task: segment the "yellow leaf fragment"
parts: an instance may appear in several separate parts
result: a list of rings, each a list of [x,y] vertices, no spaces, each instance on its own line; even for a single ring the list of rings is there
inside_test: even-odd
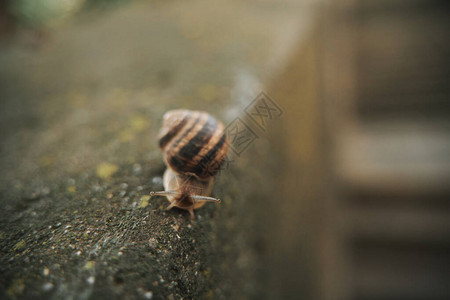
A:
[[[97,176],[101,178],[106,179],[110,178],[113,174],[117,172],[118,168],[118,166],[117,165],[105,162],[103,162],[97,166],[96,172]]]
[[[208,102],[214,100],[218,95],[218,90],[216,86],[209,84],[208,84],[200,87],[198,90],[199,95],[201,99]]]
[[[84,267],[84,269],[89,270],[90,270],[95,267],[96,262],[94,261],[87,261]]]
[[[131,118],[130,123],[131,127],[134,131],[138,132],[143,130],[149,126],[150,120],[141,115],[136,115]]]
[[[26,243],[25,240],[21,239],[23,240],[21,240],[17,243],[16,244],[14,247],[14,250],[19,250],[25,247]]]
[[[150,198],[150,196],[146,195],[147,196],[142,196],[141,198],[141,202],[139,206],[139,207],[143,208],[147,206]]]
[[[119,138],[120,142],[128,142],[134,139],[135,135],[134,131],[129,129],[125,129],[119,132]]]

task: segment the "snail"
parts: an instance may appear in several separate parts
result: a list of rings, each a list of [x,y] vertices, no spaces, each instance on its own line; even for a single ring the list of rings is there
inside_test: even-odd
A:
[[[228,143],[223,124],[206,112],[181,109],[166,112],[163,117],[163,123],[159,135],[159,145],[167,168],[163,176],[163,184],[165,191],[151,192],[149,196],[166,196],[170,204],[166,210],[176,207],[186,210],[190,213],[191,220],[195,220],[194,210],[200,208],[207,202],[213,202],[220,203],[220,199],[214,198],[209,196],[213,187],[214,177],[220,169],[226,157],[228,149]]]

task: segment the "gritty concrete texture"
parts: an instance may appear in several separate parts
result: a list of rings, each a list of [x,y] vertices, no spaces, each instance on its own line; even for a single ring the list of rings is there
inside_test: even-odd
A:
[[[186,3],[137,2],[104,12],[84,10],[67,22],[46,32],[45,39],[35,41],[29,31],[20,32],[0,49],[0,168],[0,298],[15,299],[182,299],[210,299],[255,298],[264,295],[264,232],[267,196],[272,189],[270,171],[277,159],[263,136],[217,178],[213,194],[223,200],[219,205],[209,203],[196,212],[197,222],[191,223],[187,212],[176,209],[166,212],[167,201],[161,197],[149,198],[149,191],[162,189],[161,177],[165,168],[156,140],[163,112],[175,108],[201,109],[210,112],[226,123],[238,116],[256,93],[281,67],[299,33],[298,16],[293,10],[297,6],[290,2],[260,2],[205,5],[204,0]]]

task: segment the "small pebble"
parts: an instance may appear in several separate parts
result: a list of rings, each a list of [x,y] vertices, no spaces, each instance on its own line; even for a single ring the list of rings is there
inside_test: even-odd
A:
[[[119,193],[119,197],[124,197],[126,195],[127,191],[123,190]]]
[[[149,241],[149,247],[152,248],[156,248],[158,244],[158,241],[154,238],[150,238]]]
[[[50,272],[50,271],[46,266],[43,271],[43,275],[46,276],[48,276]]]
[[[86,281],[87,281],[87,283],[92,285],[93,284],[95,283],[95,277],[93,276],[89,276],[91,277],[88,277]]]
[[[143,190],[143,186],[139,186],[135,189],[138,191],[142,191]]]
[[[152,180],[152,184],[157,185],[161,185],[163,184],[163,180],[162,177],[158,176],[157,177],[153,177]]]
[[[144,297],[147,299],[152,299],[153,295],[152,291],[148,291],[144,293]]]
[[[50,188],[46,187],[44,187],[43,189],[42,187],[41,194],[44,195],[45,195],[45,196],[50,194]]]
[[[121,189],[127,189],[128,188],[128,184],[126,183],[121,183],[120,186]]]
[[[42,288],[44,291],[48,291],[52,290],[54,286],[53,283],[49,282],[47,283],[45,283],[42,287]]]
[[[138,175],[142,172],[142,168],[141,165],[136,163],[136,164],[133,165],[133,172],[137,175]]]

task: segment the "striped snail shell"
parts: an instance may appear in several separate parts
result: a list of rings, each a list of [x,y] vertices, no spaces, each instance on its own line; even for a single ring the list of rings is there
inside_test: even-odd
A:
[[[179,110],[172,110],[165,113],[159,136],[159,145],[162,151],[164,160],[167,167],[163,177],[165,191],[157,192],[151,192],[150,195],[157,195],[166,196],[170,203],[168,208],[177,207],[190,211],[191,219],[195,219],[193,210],[201,207],[207,202],[220,202],[220,200],[209,196],[213,186],[214,178],[225,160],[228,150],[228,143],[223,124],[207,113],[201,111]]]

